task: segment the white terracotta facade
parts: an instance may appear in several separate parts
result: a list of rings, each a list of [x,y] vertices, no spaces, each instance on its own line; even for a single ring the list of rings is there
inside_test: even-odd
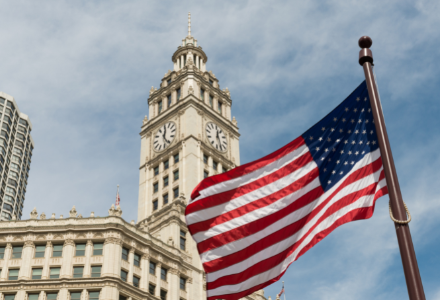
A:
[[[207,56],[189,33],[172,57],[173,71],[168,71],[162,81],[159,89],[151,88],[149,100],[149,118],[145,117],[141,130],[141,150],[138,210],[138,223],[128,223],[121,218],[122,211],[112,206],[107,217],[81,217],[73,207],[68,218],[48,218],[34,209],[29,220],[0,222],[0,299],[29,300],[35,299],[43,300],[51,298],[77,300],[126,300],[154,299],[179,300],[206,300],[206,289],[204,274],[195,244],[186,227],[184,211],[192,190],[204,177],[219,173],[239,165],[239,135],[237,123],[231,116],[232,101],[228,89],[221,90],[217,79],[212,72],[206,72]],[[175,123],[175,137],[163,151],[154,150],[154,139],[159,128],[168,122]],[[220,152],[207,140],[206,127],[209,122],[216,124],[224,132],[228,146]],[[244,298],[250,300],[266,300],[262,290]]]

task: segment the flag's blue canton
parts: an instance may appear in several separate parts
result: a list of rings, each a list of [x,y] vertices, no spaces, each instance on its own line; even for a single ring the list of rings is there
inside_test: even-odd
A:
[[[359,87],[336,108],[319,122],[302,135],[313,157],[319,168],[321,186],[326,191],[332,187],[348,173],[358,161],[362,159],[366,154],[375,150],[378,148],[378,142],[366,84],[365,80]]]

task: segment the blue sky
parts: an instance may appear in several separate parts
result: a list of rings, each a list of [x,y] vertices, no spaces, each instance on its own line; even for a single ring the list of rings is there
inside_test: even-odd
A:
[[[233,101],[233,114],[237,119],[241,134],[241,162],[245,163],[270,153],[300,135],[350,94],[364,78],[362,69],[358,64],[358,38],[363,35],[372,36],[377,78],[387,125],[403,195],[413,217],[410,225],[427,299],[440,299],[440,184],[439,130],[440,58],[440,3],[432,0],[404,1],[258,1],[18,1],[0,1],[2,20],[0,30],[0,90],[15,97],[21,111],[29,115],[32,122],[35,146],[25,204],[24,217],[35,207],[41,212],[67,215],[73,204],[84,216],[94,211],[96,215],[105,216],[115,197],[116,184],[120,184],[121,204],[126,220],[136,219],[140,143],[139,132],[143,117],[147,114],[147,98],[152,84],[157,88],[162,77],[172,67],[171,56],[186,34],[187,12],[192,12],[192,32],[209,57],[207,66],[220,80],[221,88],[229,87]],[[369,220],[350,223],[339,228],[290,266],[284,277],[287,299],[408,299],[393,223],[388,217],[388,197],[378,200],[374,216]],[[272,298],[281,288],[281,281],[265,289]]]

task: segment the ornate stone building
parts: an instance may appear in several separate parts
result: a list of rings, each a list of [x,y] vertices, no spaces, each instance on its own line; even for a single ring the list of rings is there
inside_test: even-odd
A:
[[[145,117],[141,130],[141,150],[138,222],[128,223],[121,218],[122,211],[112,206],[107,217],[95,217],[93,213],[88,217],[79,216],[74,207],[67,218],[41,215],[34,209],[29,220],[0,222],[0,300],[66,299],[75,300],[123,300],[127,299],[198,300],[206,299],[204,274],[195,244],[187,231],[184,212],[190,192],[205,177],[225,171],[239,164],[239,136],[237,122],[231,118],[231,98],[228,89],[221,90],[217,79],[212,72],[206,72],[207,56],[191,35],[190,28],[187,36],[172,57],[174,69],[165,74],[159,89],[151,88],[149,100],[149,118]],[[266,300],[263,290],[245,298],[251,300]]]

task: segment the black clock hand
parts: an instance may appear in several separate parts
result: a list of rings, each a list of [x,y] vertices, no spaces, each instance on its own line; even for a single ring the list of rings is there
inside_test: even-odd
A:
[[[217,131],[216,137],[219,143],[220,148],[222,148],[221,143],[219,136],[219,131]]]

